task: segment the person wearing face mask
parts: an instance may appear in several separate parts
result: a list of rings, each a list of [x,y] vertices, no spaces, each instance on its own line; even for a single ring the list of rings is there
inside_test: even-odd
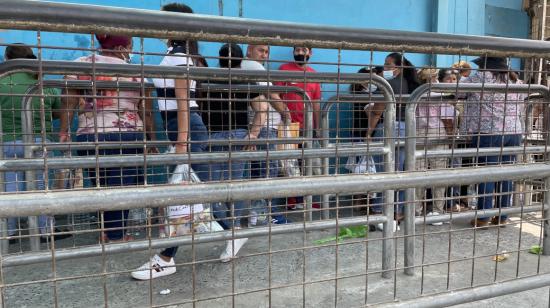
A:
[[[144,129],[147,133],[150,140],[155,139],[151,99],[141,99],[140,97],[151,97],[151,93],[143,93],[139,90],[114,89],[88,90],[71,89],[67,90],[60,112],[60,142],[71,142],[70,124],[74,113],[78,113],[78,127],[76,131],[76,142],[113,142],[117,143],[142,142],[144,138]],[[99,54],[93,54],[76,59],[75,61],[91,63],[126,64],[132,49],[132,37],[107,34],[96,34],[100,47]],[[142,171],[136,167],[122,167],[120,168],[100,168],[98,173],[95,168],[85,170],[93,187],[131,186],[136,185],[142,180]],[[128,240],[124,235],[124,225],[128,215],[128,210],[111,211],[107,210],[104,213],[104,226],[106,230],[102,241],[113,242]],[[143,153],[143,147],[118,149],[114,148],[95,150],[79,150],[77,154],[81,156],[128,155],[134,155]],[[140,78],[135,77],[75,75],[69,75],[64,77],[69,80],[89,80],[93,81],[142,82]]]
[[[420,84],[418,80],[417,71],[411,62],[400,53],[391,53],[385,58],[383,75],[390,85],[395,93],[397,102],[396,111],[396,116],[394,130],[394,136],[397,141],[402,141],[405,136],[405,103],[401,103],[407,100],[401,97],[402,94],[409,94],[417,88]],[[384,136],[384,121],[383,116],[386,104],[382,102],[376,102],[369,111],[368,117],[369,121],[366,137],[368,139],[372,138],[376,141],[382,141]],[[403,171],[405,158],[403,148],[396,149],[397,156],[395,162],[395,170]],[[377,194],[378,196],[373,202],[370,212],[374,214],[381,214],[383,201],[382,194]],[[383,172],[383,156],[375,155],[373,158],[376,164],[377,172]],[[399,205],[395,212],[396,220],[400,220],[404,217],[402,213],[403,207]],[[403,202],[405,198],[405,191],[399,191],[396,198],[397,202]]]
[[[275,85],[292,86],[302,88],[307,94],[311,100],[313,109],[314,129],[318,130],[320,121],[320,110],[321,86],[319,83],[309,82],[304,82],[276,82]],[[286,63],[280,66],[278,70],[285,71],[314,72],[317,72],[307,64],[313,54],[313,49],[306,47],[301,47],[297,46],[293,48],[294,62]],[[281,99],[286,103],[290,113],[292,122],[296,122],[300,123],[300,127],[304,129],[304,103],[300,95],[293,93],[281,93]]]
[[[320,112],[321,84],[313,82],[308,82],[305,79],[305,82],[275,82],[274,84],[282,86],[290,86],[302,88],[308,96],[312,104],[314,129],[318,137],[322,136],[318,129],[320,126]],[[293,49],[294,62],[286,63],[280,66],[278,70],[285,71],[312,72],[317,72],[307,64],[313,54],[313,50],[309,47],[295,46]],[[299,123],[301,129],[305,129],[304,118],[304,102],[299,94],[292,92],[281,93],[281,98],[286,104],[290,112],[291,121]],[[303,197],[289,197],[288,202],[289,208],[293,209],[300,206],[303,201]],[[318,204],[314,204],[315,208],[319,206]]]

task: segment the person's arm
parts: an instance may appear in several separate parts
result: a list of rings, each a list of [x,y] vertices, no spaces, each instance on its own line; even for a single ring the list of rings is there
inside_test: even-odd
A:
[[[447,136],[451,137],[453,136],[455,132],[454,131],[454,123],[453,119],[442,119]]]
[[[64,91],[65,96],[62,100],[61,108],[57,113],[59,116],[60,121],[59,142],[70,142],[70,123],[72,122],[74,111],[78,105],[80,98],[77,96],[80,94],[79,90],[73,89],[69,89]]]
[[[147,92],[146,93],[144,101],[144,108],[142,111],[142,118],[145,122],[145,130],[149,138],[149,140],[154,141],[156,140],[155,125],[154,119],[153,108],[152,90],[150,89],[145,91]]]
[[[176,153],[186,153],[188,149],[187,145],[189,134],[189,81],[185,79],[175,79],[175,92],[177,103],[178,109],[177,116],[178,130],[176,146]]]
[[[380,120],[385,109],[386,105],[385,103],[374,103],[371,105],[365,110],[367,114],[368,122],[368,127],[366,136],[366,139],[370,139],[377,125]]]
[[[258,137],[261,129],[266,123],[268,115],[268,105],[265,101],[265,96],[261,95],[251,100],[250,105],[254,112],[254,116],[249,131],[249,136],[254,139]]]
[[[287,107],[285,103],[281,100],[280,95],[277,93],[270,93],[270,98],[269,102],[272,107],[281,115],[281,119],[283,123],[285,123],[290,122],[291,116],[290,117],[290,112]]]

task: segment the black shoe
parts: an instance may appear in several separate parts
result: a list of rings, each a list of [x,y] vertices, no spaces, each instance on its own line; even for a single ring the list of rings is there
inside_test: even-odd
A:
[[[55,233],[66,232],[68,231],[63,231],[56,228],[54,231],[54,237],[53,235],[54,241],[62,240],[67,238],[72,237],[72,234],[68,233],[59,234],[55,234]],[[46,236],[44,235],[40,237],[40,242],[42,243],[46,243],[50,241],[51,241],[51,236]]]

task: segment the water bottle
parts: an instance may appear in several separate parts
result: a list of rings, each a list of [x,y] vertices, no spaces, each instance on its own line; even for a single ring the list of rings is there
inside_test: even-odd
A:
[[[259,200],[255,200],[251,202],[250,210],[249,215],[249,225],[252,226],[264,225],[267,224],[268,220],[267,202],[263,199]]]
[[[140,236],[142,232],[144,232],[147,221],[147,211],[144,207],[139,209],[133,209],[129,210],[128,218],[126,224],[127,230],[126,234],[136,237]]]

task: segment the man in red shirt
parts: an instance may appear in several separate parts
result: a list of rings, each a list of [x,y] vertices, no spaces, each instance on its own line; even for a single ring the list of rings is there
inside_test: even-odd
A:
[[[312,104],[314,130],[318,131],[320,124],[320,110],[321,88],[320,83],[308,82],[306,78],[303,82],[277,82],[276,85],[298,87],[304,90],[308,96]],[[293,50],[294,62],[284,64],[280,66],[279,70],[286,71],[315,72],[315,70],[307,65],[312,53],[312,48],[295,46]],[[296,122],[300,123],[300,128],[304,128],[304,110],[305,108],[302,96],[296,93],[293,92],[289,93],[280,93],[281,100],[285,102],[290,112],[292,122]],[[303,198],[301,197],[290,197],[288,200],[288,207],[291,209],[295,209],[302,208]],[[318,208],[319,204],[314,204],[313,207]],[[317,133],[317,137],[321,137],[319,133]]]
[[[314,129],[318,129],[320,122],[320,110],[321,88],[320,83],[306,82],[302,83],[288,82],[277,82],[276,85],[287,86],[293,86],[301,88],[307,93],[312,103],[313,111]],[[315,72],[315,70],[307,65],[312,53],[312,49],[307,47],[294,47],[293,52],[294,58],[294,62],[284,64],[280,66],[279,70],[288,71]],[[292,122],[299,122],[302,129],[304,126],[304,102],[301,96],[294,92],[290,93],[281,93],[280,96],[283,101],[285,101],[291,114]]]

